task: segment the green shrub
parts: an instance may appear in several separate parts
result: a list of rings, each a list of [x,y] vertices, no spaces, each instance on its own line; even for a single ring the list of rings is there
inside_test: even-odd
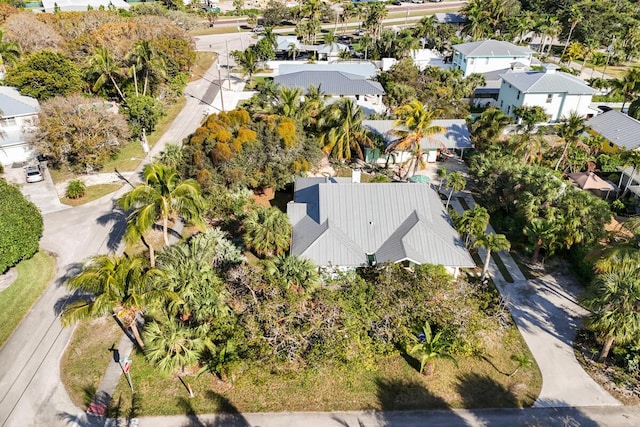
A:
[[[80,180],[76,179],[69,182],[66,192],[66,196],[71,199],[77,199],[83,197],[86,193],[86,185]]]
[[[39,243],[43,228],[43,220],[40,212],[34,204],[24,198],[17,187],[7,183],[4,179],[0,179],[0,216],[0,275],[20,261],[31,257],[38,251]]]

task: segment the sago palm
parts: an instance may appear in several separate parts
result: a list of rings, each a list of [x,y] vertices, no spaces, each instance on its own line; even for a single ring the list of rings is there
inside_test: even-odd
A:
[[[410,335],[409,337],[412,343],[408,345],[407,352],[420,361],[420,374],[432,375],[433,371],[433,362],[437,359],[444,359],[452,361],[457,366],[457,362],[450,352],[451,343],[443,336],[441,331],[433,335],[429,322],[425,322],[420,335]],[[424,368],[427,368],[426,373]]]

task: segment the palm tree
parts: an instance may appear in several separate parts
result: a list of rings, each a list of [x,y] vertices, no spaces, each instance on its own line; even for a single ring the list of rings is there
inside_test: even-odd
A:
[[[504,234],[486,233],[477,237],[473,245],[475,247],[483,247],[486,251],[485,258],[481,275],[481,280],[485,279],[488,271],[492,251],[509,250],[510,248],[510,243]]]
[[[564,123],[560,125],[558,133],[559,135],[565,142],[563,150],[555,166],[554,170],[558,170],[559,166],[564,162],[568,151],[571,145],[576,145],[582,135],[587,129],[587,127],[584,123],[584,118],[577,114],[576,112],[572,111]]]
[[[21,54],[19,46],[15,42],[9,41],[5,41],[4,38],[5,34],[4,30],[0,29],[0,67],[4,67],[6,65],[14,65],[18,60]]]
[[[177,299],[177,295],[167,290],[164,284],[162,272],[156,268],[146,266],[141,258],[132,258],[125,256],[99,255],[89,259],[80,272],[66,283],[69,288],[90,294],[90,298],[75,301],[65,307],[61,317],[62,322],[67,325],[82,319],[93,317],[99,317],[111,313],[122,326],[130,328],[140,348],[144,348],[144,343],[138,329],[137,323],[147,309],[161,302]]]
[[[148,85],[150,75],[154,74],[162,77],[166,77],[166,65],[164,60],[157,52],[157,51],[148,40],[140,40],[134,45],[133,50],[129,58],[133,65],[133,70],[134,82],[136,89],[136,96],[138,96],[137,79],[137,72],[143,72],[144,77],[143,96],[146,96]]]
[[[355,101],[347,98],[343,98],[327,107],[321,115],[319,126],[323,130],[319,139],[323,152],[328,155],[330,154],[339,160],[346,159],[350,159],[353,151],[361,159],[365,158],[362,150],[362,146],[374,146],[363,125],[364,115],[363,109],[359,108]]]
[[[536,218],[527,225],[523,230],[524,234],[527,236],[534,246],[532,261],[534,263],[538,262],[540,251],[543,247],[548,249],[552,246],[554,241],[556,238],[556,232],[558,231],[558,227],[548,220],[540,218]]]
[[[571,23],[569,32],[563,50],[561,54],[561,58],[563,58],[568,47],[573,33],[576,27],[584,18],[581,11],[574,5],[570,10],[570,21]]]
[[[420,374],[431,375],[433,372],[433,362],[437,359],[446,359],[452,361],[457,368],[457,362],[453,357],[450,352],[451,343],[446,340],[442,335],[442,330],[434,335],[429,322],[425,322],[420,334],[416,335],[410,335],[409,337],[413,344],[408,346],[407,351],[409,354],[417,358],[420,362]],[[427,368],[425,374],[425,367]]]
[[[292,228],[288,218],[286,214],[276,208],[259,207],[250,211],[243,223],[245,231],[244,238],[245,244],[259,255],[264,256],[271,256],[281,254],[289,248],[291,236]]]
[[[603,346],[598,357],[598,361],[604,361],[614,343],[623,344],[637,341],[640,337],[640,277],[637,273],[637,265],[624,265],[609,273],[598,275],[591,295],[586,299],[585,303],[592,311],[588,319],[587,324],[598,333],[603,341]]]
[[[466,16],[467,20],[462,30],[463,34],[470,36],[474,40],[478,40],[483,38],[490,33],[490,29],[488,25],[489,12],[485,9],[484,0],[471,0],[460,10]]]
[[[248,83],[252,83],[252,77],[259,69],[259,61],[257,57],[253,48],[249,47],[243,51],[236,51],[232,52],[232,55],[237,64],[240,66],[243,74],[248,76]]]
[[[507,376],[513,376],[521,369],[527,369],[533,366],[534,361],[528,356],[523,354],[519,355],[514,354],[511,356],[511,360],[515,361],[517,363],[517,367]]]
[[[447,178],[446,184],[446,188],[449,188],[450,190],[445,208],[445,210],[449,210],[448,209],[453,193],[460,191],[464,189],[466,185],[466,180],[463,175],[459,172],[455,172],[450,174]]]
[[[278,101],[275,110],[277,114],[285,117],[289,117],[298,120],[303,117],[305,112],[303,111],[301,103],[302,95],[302,90],[296,87],[292,88],[284,87],[280,87],[278,97]]]
[[[473,140],[476,147],[494,142],[497,138],[501,136],[505,128],[512,123],[512,119],[501,110],[495,107],[491,107],[484,111],[471,127]]]
[[[458,228],[465,236],[465,246],[469,246],[471,239],[483,235],[489,223],[489,216],[488,211],[483,207],[476,204],[473,208],[464,212],[458,221]]]
[[[265,260],[263,264],[265,276],[269,282],[282,286],[286,289],[301,293],[306,293],[318,286],[319,282],[318,269],[310,260],[290,255],[280,254],[273,258]]]
[[[640,66],[634,66],[626,71],[622,78],[614,79],[609,81],[610,85],[612,88],[611,94],[622,95],[624,99],[621,110],[623,110],[627,102],[640,92]]]
[[[143,182],[124,195],[118,200],[118,204],[126,211],[131,210],[128,217],[128,227],[134,233],[144,233],[155,225],[156,221],[161,219],[164,241],[165,245],[169,246],[168,231],[169,219],[177,215],[189,222],[204,228],[204,222],[201,216],[204,205],[204,201],[201,195],[200,187],[194,179],[182,180],[175,169],[159,163],[155,162],[145,166],[142,173]]]
[[[296,57],[299,52],[299,50],[297,44],[292,42],[288,46],[288,54],[295,62],[296,58]]]
[[[97,92],[108,81],[110,81],[116,90],[121,99],[125,100],[124,94],[122,92],[115,79],[115,77],[120,73],[120,66],[114,61],[109,52],[105,47],[98,47],[89,61],[89,66],[88,70],[89,74],[97,77],[91,89],[93,92]]]
[[[423,139],[429,138],[446,130],[440,126],[432,126],[431,122],[437,114],[437,111],[428,109],[418,100],[414,100],[398,108],[395,112],[398,118],[394,123],[394,132],[401,138],[389,146],[386,150],[401,151],[414,151],[415,159],[414,174],[417,169],[423,155],[422,144]],[[406,171],[408,176],[409,170]]]
[[[175,373],[178,369],[183,372],[186,367],[194,365],[199,361],[200,354],[206,345],[204,340],[198,335],[196,330],[185,326],[176,319],[172,318],[166,318],[161,323],[156,321],[150,323],[145,329],[144,335],[147,346],[145,350],[145,356],[162,371],[168,373]]]

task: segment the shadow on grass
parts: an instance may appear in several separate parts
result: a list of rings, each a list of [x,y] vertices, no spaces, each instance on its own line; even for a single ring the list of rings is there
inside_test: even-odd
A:
[[[489,376],[471,373],[467,373],[459,376],[456,388],[462,399],[463,407],[468,408],[512,408],[519,407],[519,401],[516,395]]]
[[[178,404],[183,410],[189,421],[181,427],[249,427],[249,423],[231,402],[227,398],[222,395],[209,390],[205,392],[205,396],[216,408],[215,415],[206,417],[198,416],[189,399],[179,397]]]
[[[110,395],[104,392],[100,392],[96,390],[95,386],[91,385],[83,388],[83,401],[88,409],[86,413],[82,414],[74,414],[67,412],[59,412],[56,417],[65,424],[75,427],[93,427],[107,425],[109,420],[119,420],[115,425],[126,427],[137,425],[137,418],[139,414],[140,404],[138,397],[135,393],[131,396],[131,404],[125,414],[122,413],[123,402],[121,397],[113,401]]]

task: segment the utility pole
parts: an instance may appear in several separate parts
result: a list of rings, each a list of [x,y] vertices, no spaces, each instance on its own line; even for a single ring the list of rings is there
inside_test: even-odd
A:
[[[610,60],[610,58],[613,52],[614,48],[614,44],[616,39],[615,34],[612,38],[612,42],[611,43],[607,48],[607,57],[602,73],[602,79],[606,78],[605,77],[605,72]]]
[[[228,40],[225,40],[226,52],[226,58],[227,74],[229,82],[229,89],[231,92],[231,86],[230,67],[229,51],[228,46]]]
[[[218,67],[217,65],[218,71],[218,75],[219,79],[218,83],[220,91],[221,103],[221,107],[222,111],[225,111],[224,102],[223,86],[223,82],[221,79],[221,72],[220,67],[220,63],[218,60]]]

